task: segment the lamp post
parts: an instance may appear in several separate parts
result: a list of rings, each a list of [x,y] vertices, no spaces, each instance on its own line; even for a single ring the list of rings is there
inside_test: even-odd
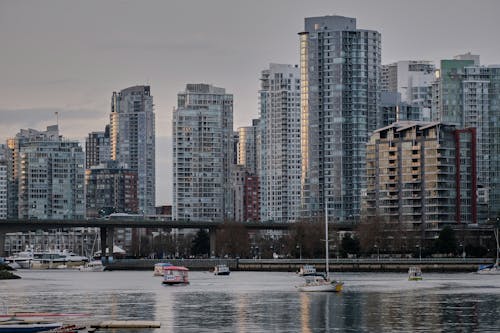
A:
[[[298,250],[299,248],[299,257],[301,261],[302,259],[301,244],[299,243],[296,247]]]
[[[419,244],[417,244],[416,247],[418,249],[419,253],[419,261],[421,261],[421,248]]]
[[[379,262],[380,257],[379,252],[379,248],[377,244],[374,245],[374,246],[377,251],[377,259]]]

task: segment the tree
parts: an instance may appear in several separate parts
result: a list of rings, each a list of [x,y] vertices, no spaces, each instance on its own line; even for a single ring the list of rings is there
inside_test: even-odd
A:
[[[191,251],[193,255],[200,256],[209,255],[210,249],[210,240],[208,232],[204,229],[200,229],[196,234],[196,235],[193,239],[192,244]]]
[[[455,232],[450,226],[446,226],[440,231],[438,239],[434,242],[434,249],[436,253],[445,254],[455,254],[457,249],[457,242]]]
[[[320,241],[325,239],[324,231],[325,227],[324,222],[320,222],[319,220],[303,220],[295,223],[292,227],[288,236],[288,253],[297,258],[301,255],[304,258],[322,258],[325,256],[324,249],[324,243]]]
[[[358,239],[357,238],[353,238],[351,234],[347,234],[342,238],[341,245],[341,254],[344,258],[348,256],[348,254],[358,255],[360,251],[360,243]]]
[[[227,221],[222,223],[217,230],[217,246],[216,253],[221,257],[228,255],[235,257],[247,257],[249,253],[249,240],[248,233],[244,225],[241,223]]]

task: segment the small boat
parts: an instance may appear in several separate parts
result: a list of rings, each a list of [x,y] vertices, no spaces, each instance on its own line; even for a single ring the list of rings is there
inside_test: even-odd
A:
[[[480,274],[488,274],[495,275],[499,274],[500,276],[500,267],[498,261],[493,264],[485,265],[481,265],[478,270],[477,273]]]
[[[230,271],[229,267],[225,264],[219,264],[214,267],[214,274],[217,275],[230,275]]]
[[[0,333],[13,333],[18,332],[22,333],[29,332],[42,332],[57,329],[63,326],[62,322],[33,321],[25,320],[14,317],[6,320],[0,321]]]
[[[299,291],[304,292],[338,292],[342,291],[344,283],[340,281],[335,280],[331,280],[329,274],[329,258],[328,221],[328,211],[327,202],[325,199],[325,274],[316,273],[308,275],[303,275],[305,282],[301,285],[297,287]]]
[[[172,266],[172,264],[170,263],[156,263],[154,266],[154,272],[153,276],[163,276],[164,274],[164,267]]]
[[[90,272],[101,272],[105,270],[105,267],[100,260],[94,260],[79,266],[79,270],[81,271]]]
[[[317,274],[315,266],[311,265],[302,265],[297,273],[300,276],[312,276]]]
[[[496,259],[494,264],[485,265],[481,265],[478,269],[477,273],[479,274],[483,274],[500,275],[499,255],[500,251],[499,238],[499,230],[498,226],[495,226],[494,230],[494,234],[496,242]]]
[[[416,266],[410,266],[408,272],[408,280],[411,281],[415,281],[422,280],[422,273],[420,267]]]
[[[188,277],[188,271],[190,270],[183,266],[176,266],[170,265],[172,266],[167,266],[163,267],[164,272],[163,274],[164,278],[162,282],[164,284],[168,285],[185,284],[189,284]]]

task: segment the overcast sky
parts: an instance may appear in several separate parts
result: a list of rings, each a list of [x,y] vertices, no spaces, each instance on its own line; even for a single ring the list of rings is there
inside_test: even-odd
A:
[[[54,112],[58,110],[61,135],[83,141],[89,132],[103,130],[109,118],[111,93],[133,85],[150,84],[155,103],[157,143],[157,204],[171,204],[171,126],[172,110],[176,103],[176,94],[184,89],[186,83],[212,83],[234,94],[234,128],[247,125],[258,116],[257,97],[260,71],[266,68],[270,62],[298,64],[298,33],[302,30],[305,16],[339,15],[357,18],[358,28],[377,30],[382,33],[382,63],[413,59],[424,59],[436,62],[466,52],[481,54],[481,64],[499,64],[500,1],[423,0],[415,1],[396,0],[390,1],[281,0],[117,1],[8,1],[0,0],[0,142],[17,133],[20,128],[42,129],[56,122]]]

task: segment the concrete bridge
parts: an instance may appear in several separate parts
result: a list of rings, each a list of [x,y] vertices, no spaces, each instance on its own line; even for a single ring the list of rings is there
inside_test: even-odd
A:
[[[103,219],[63,220],[35,220],[37,219],[0,220],[0,256],[4,256],[5,234],[11,232],[15,232],[56,229],[69,228],[100,228],[101,249],[109,248],[113,248],[114,241],[113,237],[115,228],[140,228],[163,229],[208,229],[210,240],[210,253],[214,253],[216,246],[216,230],[224,223],[220,221],[205,222],[207,221],[160,220],[140,218],[134,217]],[[242,225],[248,230],[288,230],[294,225],[290,223],[260,222],[243,222]],[[352,230],[353,225],[344,223],[329,223],[331,230]]]

